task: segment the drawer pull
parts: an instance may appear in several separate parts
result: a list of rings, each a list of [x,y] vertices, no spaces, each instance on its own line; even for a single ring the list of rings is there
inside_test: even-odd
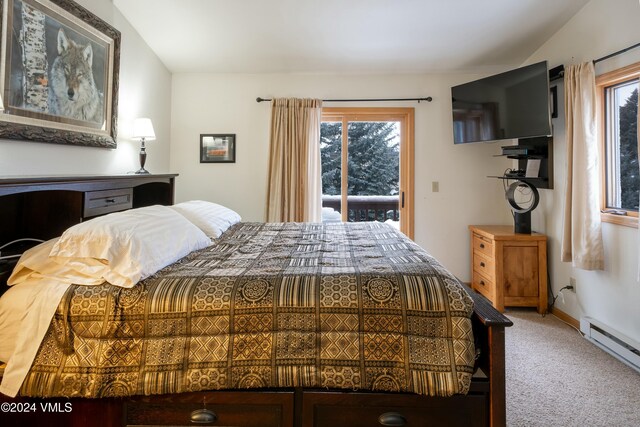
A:
[[[483,267],[485,267],[485,263],[484,262],[480,262],[480,266]]]
[[[485,282],[482,280],[480,280],[479,284],[483,286],[485,286]]]
[[[190,417],[190,422],[197,424],[203,424],[212,423],[217,420],[217,415],[213,411],[206,409],[198,409],[191,412]]]
[[[406,426],[407,422],[406,418],[402,414],[395,412],[388,412],[380,415],[378,419],[379,424],[383,426],[392,427],[397,427]]]
[[[109,199],[105,199],[105,202],[108,203],[115,203],[116,201],[115,199],[111,198]]]
[[[484,243],[480,243],[479,247],[482,249],[486,248],[485,247]]]

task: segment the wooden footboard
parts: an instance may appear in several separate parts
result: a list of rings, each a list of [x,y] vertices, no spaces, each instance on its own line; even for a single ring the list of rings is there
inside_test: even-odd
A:
[[[506,401],[505,378],[505,328],[514,325],[509,319],[494,308],[488,300],[473,291],[468,286],[464,287],[474,300],[473,328],[475,341],[479,351],[478,366],[487,377],[489,384],[489,426],[506,426]]]
[[[466,288],[476,303],[472,320],[476,344],[479,350],[478,371],[473,378],[469,394],[443,398],[435,398],[409,394],[296,389],[291,390],[239,391],[202,392],[157,396],[139,396],[122,399],[56,399],[10,398],[0,395],[3,410],[0,415],[3,425],[22,426],[42,425],[72,427],[90,426],[102,427],[144,425],[192,425],[193,417],[202,416],[212,421],[201,425],[226,425],[257,426],[337,427],[346,423],[350,426],[393,425],[421,425],[429,421],[429,425],[502,427],[506,425],[505,374],[505,352],[504,341],[505,327],[511,326],[512,322],[492,307],[490,302]]]

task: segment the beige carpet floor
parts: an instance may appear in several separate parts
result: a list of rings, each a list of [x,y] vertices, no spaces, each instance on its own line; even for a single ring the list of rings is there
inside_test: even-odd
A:
[[[506,329],[506,378],[507,426],[574,426],[585,427],[600,426],[631,427],[640,426],[640,374],[603,351],[582,337],[578,331],[551,315],[542,316],[533,311],[522,309],[509,309],[504,313],[514,322],[514,326]]]

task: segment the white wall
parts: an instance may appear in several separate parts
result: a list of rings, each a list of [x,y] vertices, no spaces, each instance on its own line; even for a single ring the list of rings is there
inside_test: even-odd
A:
[[[566,148],[564,127],[563,86],[560,82],[558,89],[560,109],[558,119],[554,120],[554,156],[555,190],[541,190],[546,198],[538,209],[537,223],[534,228],[549,235],[549,262],[554,295],[562,287],[568,284],[570,276],[577,279],[577,294],[564,292],[564,303],[559,299],[556,306],[578,320],[583,314],[593,317],[640,342],[640,284],[636,279],[638,264],[638,229],[603,223],[603,234],[605,257],[605,271],[590,272],[573,268],[570,263],[560,262],[561,251],[562,221],[566,183]],[[605,0],[592,0],[526,62],[531,63],[546,59],[551,67],[561,64],[570,65],[599,58],[637,43],[640,38],[640,5],[637,0],[619,0],[614,2]],[[595,73],[601,73],[640,61],[640,48],[597,64]]]
[[[202,199],[218,202],[237,210],[246,221],[264,221],[270,118],[270,104],[255,102],[256,96],[267,97],[371,98],[433,96],[433,103],[386,104],[390,106],[414,106],[416,115],[415,137],[415,240],[463,280],[470,281],[468,224],[510,223],[501,182],[485,177],[502,173],[509,163],[492,155],[500,153],[500,144],[476,144],[457,146],[453,145],[450,93],[451,85],[474,79],[479,76],[447,75],[397,75],[393,76],[272,74],[252,75],[174,74],[172,98],[171,170],[180,174],[177,184],[177,200]],[[199,164],[199,137],[201,133],[237,133],[237,162],[233,164]],[[331,106],[380,106],[380,103],[335,104]],[[431,181],[440,182],[440,193],[431,193]]]
[[[82,174],[119,174],[137,170],[139,166],[138,154],[139,150],[139,142],[131,140],[131,128],[133,119],[137,117],[151,117],[158,140],[148,143],[146,168],[152,172],[169,172],[170,105],[171,101],[171,75],[164,66],[115,7],[110,0],[75,0],[80,4],[121,32],[120,83],[118,117],[118,149],[109,149],[17,141],[0,140],[0,176],[13,175]]]

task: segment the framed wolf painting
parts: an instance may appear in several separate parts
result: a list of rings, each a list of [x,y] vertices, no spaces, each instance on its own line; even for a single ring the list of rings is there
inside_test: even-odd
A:
[[[120,33],[108,24],[71,0],[0,0],[2,8],[2,57],[0,63],[0,88],[4,109],[0,115],[0,138],[112,148],[116,148]]]

